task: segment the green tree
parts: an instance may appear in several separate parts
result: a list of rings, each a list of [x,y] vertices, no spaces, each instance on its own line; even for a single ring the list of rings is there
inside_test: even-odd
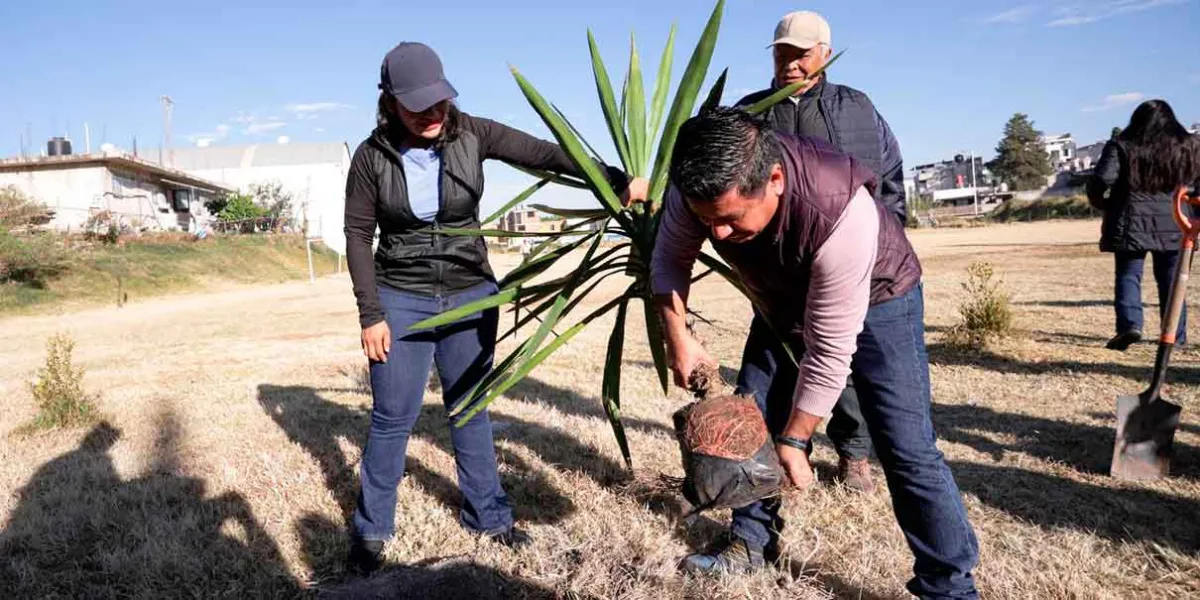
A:
[[[1111,130],[1110,139],[1116,139],[1121,133],[1123,131],[1121,127],[1114,126]]]
[[[217,217],[222,221],[239,221],[259,218],[264,216],[264,209],[254,202],[254,198],[248,194],[231,194]]]
[[[1012,189],[1017,190],[1039,189],[1046,186],[1046,177],[1054,173],[1041,138],[1041,132],[1034,129],[1032,121],[1024,113],[1017,113],[1007,123],[1004,130],[1004,136],[996,148],[997,157],[987,165],[999,179],[1009,184]]]

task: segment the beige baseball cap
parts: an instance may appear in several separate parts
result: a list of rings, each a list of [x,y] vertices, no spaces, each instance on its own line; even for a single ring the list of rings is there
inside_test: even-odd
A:
[[[785,44],[804,49],[811,48],[819,44],[831,45],[831,31],[828,22],[820,15],[811,11],[797,11],[787,14],[779,21],[775,29],[774,40],[770,45]]]

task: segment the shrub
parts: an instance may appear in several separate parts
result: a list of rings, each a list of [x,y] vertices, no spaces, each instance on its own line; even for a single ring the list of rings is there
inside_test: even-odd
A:
[[[1007,201],[991,213],[987,218],[996,222],[1025,222],[1056,219],[1085,219],[1099,216],[1100,212],[1092,207],[1084,196],[1048,197],[1031,201],[1025,201],[1013,199]]]
[[[49,221],[52,215],[46,207],[33,201],[12,187],[0,188],[0,284],[10,282],[30,285],[36,287],[44,287],[46,281],[66,271],[69,265],[67,253],[60,237],[50,232],[41,231],[37,228]]]
[[[1011,295],[1004,289],[1003,282],[995,278],[994,267],[988,262],[974,262],[967,268],[968,278],[962,285],[966,295],[957,308],[963,320],[949,332],[950,343],[958,346],[977,347],[984,345],[991,339],[1007,336],[1012,327]]]
[[[245,194],[234,194],[229,196],[225,205],[219,213],[218,218],[223,221],[239,221],[259,218],[263,216],[265,211],[258,205],[254,201],[253,195]]]
[[[47,223],[51,220],[52,214],[47,207],[30,199],[14,187],[10,186],[0,187],[0,229],[9,230],[15,230],[30,229]]]
[[[72,363],[73,342],[67,335],[57,334],[48,339],[45,365],[39,370],[37,380],[31,385],[32,393],[38,405],[39,413],[31,425],[32,429],[45,429],[86,425],[95,420],[97,412],[92,399],[85,392],[82,385],[83,369],[74,367]]]
[[[115,216],[110,210],[102,210],[90,216],[84,224],[85,238],[92,241],[99,241],[106,244],[116,244],[122,233],[122,228]]]

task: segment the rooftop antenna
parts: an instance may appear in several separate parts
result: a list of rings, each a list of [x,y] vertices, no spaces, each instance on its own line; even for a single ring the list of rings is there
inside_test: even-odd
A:
[[[164,140],[163,144],[167,149],[169,162],[164,164],[168,166],[173,166],[173,150],[171,147],[171,113],[174,102],[168,95],[161,95],[161,101],[163,106],[164,116]],[[160,153],[159,162],[163,165],[162,156],[162,150],[160,147]]]

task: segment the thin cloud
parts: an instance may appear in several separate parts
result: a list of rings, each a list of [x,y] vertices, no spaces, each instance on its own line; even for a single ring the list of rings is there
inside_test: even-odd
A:
[[[291,103],[284,108],[297,119],[302,120],[315,119],[321,114],[349,109],[351,106],[346,104],[335,102],[315,102],[311,103]]]
[[[1182,4],[1192,0],[1109,0],[1104,2],[1094,2],[1086,6],[1078,5],[1062,8],[1058,12],[1061,16],[1047,24],[1051,27],[1077,26],[1092,23],[1122,15]]]
[[[215,126],[213,132],[209,132],[195,133],[184,136],[188,142],[199,147],[206,147],[217,141],[227,138],[232,128],[228,124],[222,123]]]
[[[265,121],[252,123],[242,132],[246,135],[254,135],[286,127],[287,123],[283,121]]]
[[[1002,12],[994,14],[983,19],[983,24],[1013,24],[1020,23],[1025,21],[1037,11],[1036,6],[1029,4],[1024,4]]]
[[[1101,104],[1083,107],[1082,112],[1097,112],[1134,104],[1138,103],[1145,99],[1145,94],[1138,92],[1128,92],[1126,93],[1107,95]]]

